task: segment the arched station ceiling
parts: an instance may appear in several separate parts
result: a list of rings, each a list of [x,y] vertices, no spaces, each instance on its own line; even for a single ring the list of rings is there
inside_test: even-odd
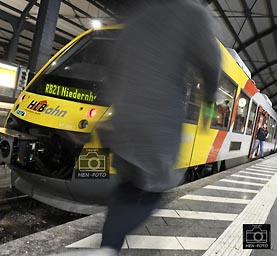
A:
[[[251,72],[252,78],[261,92],[266,94],[273,103],[273,107],[277,110],[277,0],[198,0],[208,3],[219,23],[218,37],[225,46],[236,50]],[[134,0],[61,0],[61,4],[52,55],[59,50],[68,41],[80,33],[90,28],[92,19],[97,18],[101,20],[105,25],[117,23],[132,9]],[[5,59],[7,54],[10,41],[13,35],[13,30],[11,23],[17,20],[22,20],[25,29],[21,32],[16,57],[16,62],[25,65],[27,64],[34,35],[36,20],[41,0],[0,0],[0,59]],[[145,0],[136,0],[141,1],[149,2]]]
[[[240,57],[251,71],[252,77],[260,91],[268,96],[272,102],[274,109],[277,110],[277,0],[211,0],[213,1],[208,1],[218,20],[220,25],[220,29],[218,36],[225,46],[236,50]]]

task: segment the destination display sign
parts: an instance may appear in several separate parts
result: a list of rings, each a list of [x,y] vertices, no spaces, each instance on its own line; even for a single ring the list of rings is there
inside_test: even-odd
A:
[[[79,101],[84,102],[91,103],[96,99],[96,95],[94,95],[92,91],[89,90],[72,87],[64,86],[51,83],[46,83],[45,87],[45,91],[44,91],[46,95],[50,95],[55,96],[59,98],[63,98],[66,99]]]

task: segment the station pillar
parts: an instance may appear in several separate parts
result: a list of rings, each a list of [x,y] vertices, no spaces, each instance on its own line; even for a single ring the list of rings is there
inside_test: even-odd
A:
[[[40,6],[38,15],[37,20],[32,47],[28,67],[30,71],[34,73],[38,71],[51,57],[56,28],[59,11],[61,3],[61,0],[44,0],[40,2]]]

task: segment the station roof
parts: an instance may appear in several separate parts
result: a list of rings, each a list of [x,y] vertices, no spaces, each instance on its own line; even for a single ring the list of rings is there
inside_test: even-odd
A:
[[[261,92],[266,94],[273,103],[273,107],[277,110],[277,0],[198,0],[208,3],[218,20],[220,25],[218,36],[220,40],[226,47],[235,49],[241,58],[245,63],[251,72],[252,78]],[[92,20],[97,18],[105,25],[117,23],[126,15],[132,6],[133,0],[61,0],[61,4],[52,55],[57,51],[72,38],[91,27]],[[38,15],[39,5],[41,0],[0,0],[0,59],[3,58],[5,51],[13,35],[13,29],[10,23],[15,19],[22,19],[26,26],[20,35],[16,62],[25,65],[27,64],[35,29],[36,19]]]

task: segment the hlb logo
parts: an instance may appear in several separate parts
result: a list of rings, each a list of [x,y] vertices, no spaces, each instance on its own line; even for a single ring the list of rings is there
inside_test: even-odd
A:
[[[32,101],[27,107],[29,109],[39,112],[44,113],[50,115],[58,116],[60,117],[64,117],[67,113],[68,112],[64,110],[60,110],[58,105],[56,108],[54,108],[48,107],[47,102],[46,100],[41,101],[37,101],[33,100]]]
[[[31,109],[39,112],[43,112],[47,106],[47,102],[46,100],[40,101],[41,102],[35,101],[34,100],[26,107],[29,109]]]

